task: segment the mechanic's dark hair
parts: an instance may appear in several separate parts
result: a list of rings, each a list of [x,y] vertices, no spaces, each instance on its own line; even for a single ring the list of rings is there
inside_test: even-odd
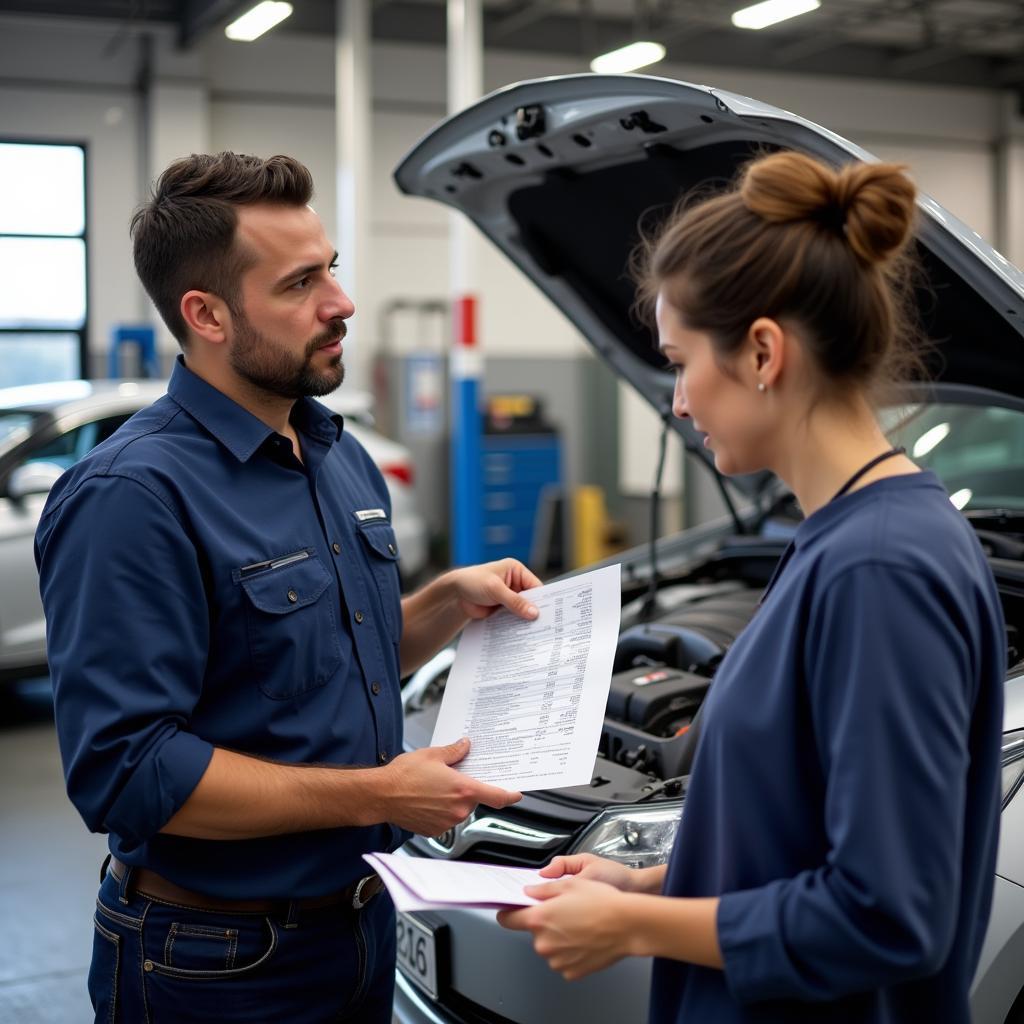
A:
[[[238,206],[259,203],[277,203],[294,206],[308,205],[314,188],[309,170],[294,158],[278,155],[266,159],[224,151],[217,155],[196,154],[174,161],[157,179],[150,200],[135,213],[131,221],[134,261],[140,279],[172,334],[184,348],[189,335],[179,307],[182,294],[193,289],[211,292],[219,296],[236,316],[239,311],[239,288],[241,276],[255,259],[235,238]]]
[[[845,394],[851,386],[878,399],[881,388],[923,375],[924,363],[911,290],[917,269],[906,249],[914,227],[916,190],[903,165],[852,163],[837,170],[800,153],[785,152],[759,157],[748,164],[730,190],[701,202],[683,201],[656,237],[643,243],[636,259],[639,305],[649,316],[660,291],[688,327],[709,333],[723,369],[741,345],[752,322],[762,316],[793,324],[812,357],[823,389]]]

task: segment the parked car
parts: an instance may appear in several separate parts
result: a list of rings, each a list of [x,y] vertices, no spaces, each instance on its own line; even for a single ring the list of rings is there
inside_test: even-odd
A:
[[[166,385],[159,381],[93,381],[75,380],[0,389],[0,679],[38,675],[46,672],[45,629],[33,553],[34,532],[49,490],[59,476],[136,413],[165,393]],[[370,397],[342,389],[319,400],[345,416],[345,429],[362,443],[384,475],[392,501],[392,520],[400,548],[400,568],[406,581],[421,574],[427,561],[427,529],[416,505],[413,466],[408,449],[373,430]]]
[[[856,146],[795,115],[719,90],[647,77],[584,75],[534,81],[503,89],[440,125],[417,145],[395,172],[402,191],[439,200],[463,212],[571,319],[599,355],[661,413],[669,409],[672,384],[649,330],[630,317],[633,290],[624,268],[642,222],[650,227],[689,189],[725,184],[754,153],[784,149],[800,150],[833,164],[873,158]],[[722,482],[734,505],[731,515],[658,541],[654,607],[646,600],[653,569],[647,546],[622,555],[622,625],[598,758],[590,785],[527,794],[519,804],[501,811],[485,809],[437,839],[413,838],[402,850],[408,855],[539,867],[558,854],[589,851],[638,867],[665,862],[670,851],[683,804],[695,730],[687,731],[728,648],[750,619],[757,600],[800,517],[792,498],[770,473]],[[924,328],[934,341],[935,383],[885,415],[893,439],[941,477],[990,554],[1005,612],[1010,671],[1006,683],[1002,828],[992,917],[972,992],[972,1011],[978,1024],[1024,1021],[1024,797],[1019,795],[1024,766],[1024,277],[979,237],[926,196],[922,197],[916,243],[925,275],[918,292]],[[492,911],[459,910],[399,917],[396,1016],[404,1024],[542,1024],[567,1020],[612,1024],[645,1021],[650,962],[632,958],[580,982],[566,983],[532,949],[531,936],[498,928]],[[429,744],[453,653],[449,647],[413,678],[404,692],[406,750]],[[713,473],[713,460],[687,421],[674,421],[688,448]]]

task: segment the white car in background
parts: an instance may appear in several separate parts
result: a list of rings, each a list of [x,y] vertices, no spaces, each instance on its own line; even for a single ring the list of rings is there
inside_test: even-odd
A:
[[[0,389],[0,681],[46,673],[45,629],[33,551],[34,533],[49,490],[61,474],[136,413],[166,393],[164,381],[92,381],[76,380]],[[425,569],[428,548],[426,523],[417,508],[414,487],[414,469],[408,449],[373,430],[370,396],[342,389],[318,400],[345,417],[345,429],[365,447],[384,476],[392,501],[392,521],[400,547],[400,568],[406,584]]]

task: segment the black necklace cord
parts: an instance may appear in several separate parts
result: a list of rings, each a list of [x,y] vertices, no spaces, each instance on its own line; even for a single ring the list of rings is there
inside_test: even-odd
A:
[[[902,445],[890,449],[874,457],[856,471],[836,493],[831,500],[835,500],[849,492],[853,485],[878,464],[890,458],[905,454],[906,450]]]

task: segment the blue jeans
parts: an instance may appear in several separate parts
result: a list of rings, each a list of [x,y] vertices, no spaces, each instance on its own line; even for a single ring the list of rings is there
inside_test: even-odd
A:
[[[196,1022],[263,1024],[391,1024],[395,961],[395,919],[393,906],[386,892],[378,894],[361,912],[339,906],[299,912],[290,928],[284,916],[200,910],[163,902],[126,888],[127,906],[118,900],[123,885],[109,872],[101,884],[94,923],[94,948],[88,983],[97,1024],[190,1024]]]

